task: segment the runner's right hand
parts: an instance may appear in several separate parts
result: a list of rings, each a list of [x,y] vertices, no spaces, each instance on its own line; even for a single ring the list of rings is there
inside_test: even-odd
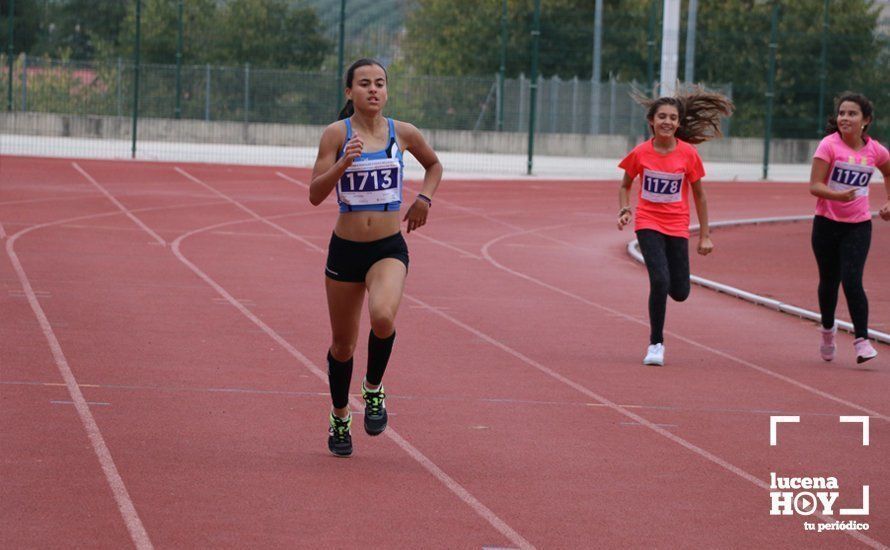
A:
[[[617,226],[619,230],[623,230],[624,226],[630,223],[632,216],[632,212],[625,212],[619,216]]]
[[[836,200],[843,202],[850,202],[856,198],[856,189],[851,189],[846,191],[837,192],[837,196]]]
[[[359,135],[356,132],[351,139],[346,144],[342,158],[346,163],[346,167],[351,166],[352,162],[361,155],[363,148],[363,143]]]

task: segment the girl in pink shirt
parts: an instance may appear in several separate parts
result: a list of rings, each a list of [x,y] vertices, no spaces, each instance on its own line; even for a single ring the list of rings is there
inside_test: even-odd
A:
[[[720,135],[720,117],[729,117],[734,105],[724,96],[696,89],[687,94],[640,101],[648,110],[647,119],[654,137],[634,148],[618,165],[626,171],[619,191],[618,229],[622,229],[631,221],[630,192],[633,181],[639,177],[641,183],[635,228],[650,280],[649,308],[650,326],[650,341],[643,364],[660,366],[664,364],[663,329],[668,295],[677,301],[684,301],[690,293],[690,277],[688,247],[690,214],[689,201],[690,189],[695,199],[700,228],[697,251],[704,256],[714,249],[709,234],[707,203],[701,180],[705,175],[701,159],[693,145]]]
[[[827,135],[820,143],[814,155],[810,180],[810,193],[818,197],[812,233],[812,245],[819,269],[818,295],[822,322],[821,331],[820,353],[825,362],[834,359],[836,349],[835,338],[836,331],[835,316],[839,286],[843,286],[855,332],[854,347],[858,364],[876,357],[877,353],[868,339],[868,301],[862,284],[863,272],[871,241],[872,225],[869,207],[869,184],[876,168],[883,174],[887,193],[890,197],[890,152],[866,133],[873,120],[873,105],[864,95],[845,91],[836,100],[836,113],[830,118],[826,131]],[[880,209],[880,218],[890,221],[890,198]]]

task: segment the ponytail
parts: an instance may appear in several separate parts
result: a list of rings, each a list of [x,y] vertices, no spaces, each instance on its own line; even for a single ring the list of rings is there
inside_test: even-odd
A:
[[[713,138],[722,136],[720,125],[720,118],[727,118],[732,115],[735,106],[731,100],[719,93],[708,92],[697,85],[686,91],[677,92],[673,97],[662,97],[655,99],[651,99],[639,93],[633,95],[634,99],[647,109],[647,119],[651,125],[658,108],[663,105],[672,105],[678,110],[680,124],[676,134],[677,138],[692,144],[698,144]]]
[[[342,120],[351,117],[354,113],[354,109],[352,100],[347,100],[344,106],[339,113],[338,120]]]

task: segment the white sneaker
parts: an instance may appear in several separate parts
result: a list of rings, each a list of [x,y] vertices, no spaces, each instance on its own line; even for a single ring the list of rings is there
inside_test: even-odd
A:
[[[662,343],[651,345],[648,346],[647,353],[643,361],[644,365],[664,366],[664,354],[665,348]]]

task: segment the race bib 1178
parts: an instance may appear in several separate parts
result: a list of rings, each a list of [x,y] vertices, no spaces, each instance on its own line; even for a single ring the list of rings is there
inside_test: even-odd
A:
[[[681,192],[684,173],[667,173],[644,169],[642,176],[642,190],[641,194],[642,198],[651,202],[666,203],[680,202],[683,197]]]

